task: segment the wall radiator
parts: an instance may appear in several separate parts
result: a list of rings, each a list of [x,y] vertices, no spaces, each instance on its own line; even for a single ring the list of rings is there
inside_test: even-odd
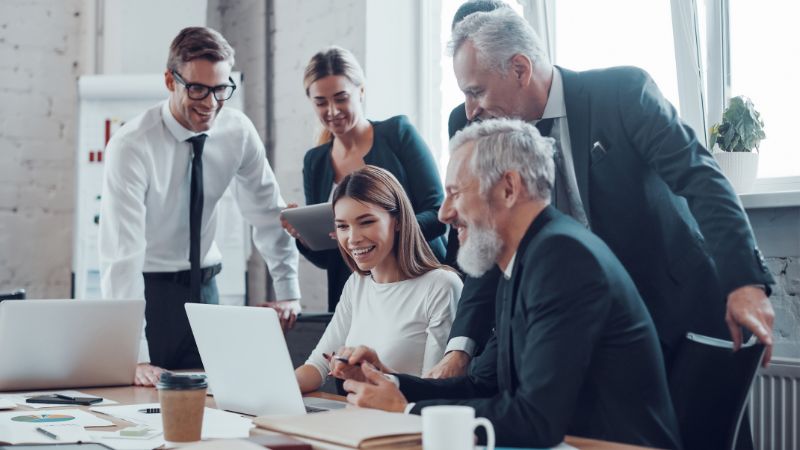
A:
[[[749,403],[750,421],[756,450],[800,450],[800,359],[774,358],[769,367],[758,372],[751,391]]]

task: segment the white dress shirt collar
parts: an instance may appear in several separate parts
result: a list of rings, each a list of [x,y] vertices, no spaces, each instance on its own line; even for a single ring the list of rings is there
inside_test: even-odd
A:
[[[184,142],[186,140],[202,133],[198,133],[188,129],[179,123],[170,110],[169,99],[163,103],[161,111],[163,121],[170,134],[179,142]],[[209,131],[203,132],[208,135]]]
[[[550,90],[545,108],[542,115],[542,119],[566,117],[566,109],[564,96],[563,83],[562,77],[559,70],[554,67],[553,70],[553,77]]]
[[[503,275],[506,280],[510,280],[512,276],[515,261],[517,252],[515,252],[512,256],[507,266],[503,271]]]

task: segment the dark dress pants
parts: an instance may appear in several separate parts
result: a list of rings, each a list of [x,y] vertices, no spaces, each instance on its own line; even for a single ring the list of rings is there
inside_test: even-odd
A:
[[[168,370],[185,369],[202,369],[203,366],[184,306],[190,297],[190,288],[188,283],[167,279],[159,274],[149,274],[144,274],[146,307],[145,312],[146,325],[145,329],[150,355],[151,364]],[[218,304],[218,291],[214,277],[203,282],[200,293],[204,304]]]

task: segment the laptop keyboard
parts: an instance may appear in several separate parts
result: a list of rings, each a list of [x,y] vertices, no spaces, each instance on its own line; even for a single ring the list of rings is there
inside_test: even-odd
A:
[[[305,408],[306,412],[309,413],[316,413],[321,412],[329,410],[328,409],[311,406],[306,405]]]

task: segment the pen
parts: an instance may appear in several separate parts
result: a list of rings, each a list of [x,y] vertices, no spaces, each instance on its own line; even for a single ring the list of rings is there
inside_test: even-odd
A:
[[[349,365],[349,358],[340,356],[335,356],[334,359],[341,362]],[[360,363],[356,363],[355,366],[359,366],[362,364]]]
[[[161,412],[160,408],[144,408],[146,409],[142,409],[138,410],[138,412],[146,414],[158,414]]]
[[[36,427],[36,430],[41,433],[55,440],[59,440],[59,436],[41,427]]]
[[[53,395],[55,396],[54,397],[66,400],[75,402],[77,398],[70,396],[57,393]]]

